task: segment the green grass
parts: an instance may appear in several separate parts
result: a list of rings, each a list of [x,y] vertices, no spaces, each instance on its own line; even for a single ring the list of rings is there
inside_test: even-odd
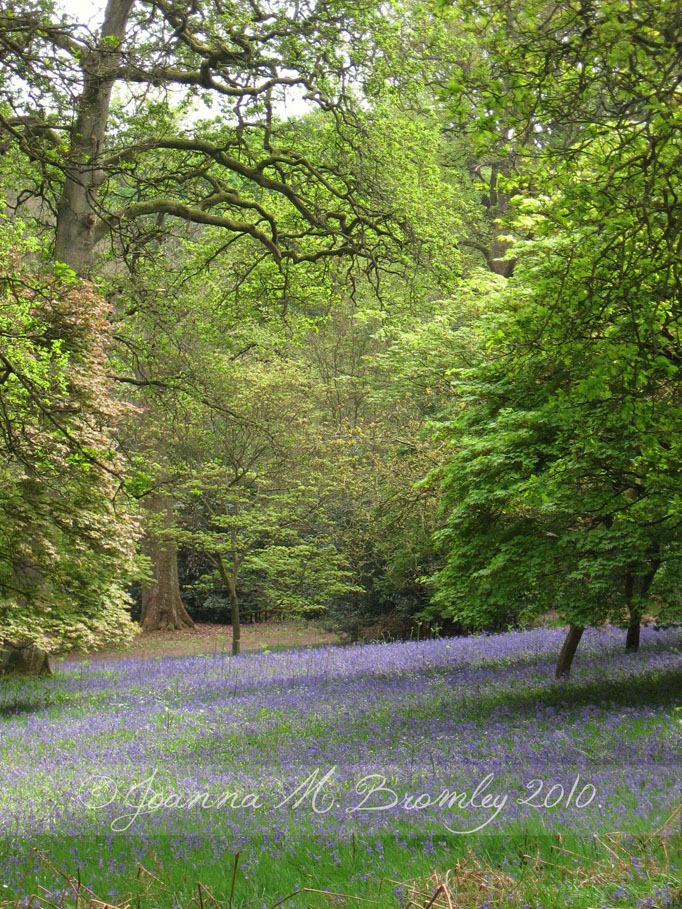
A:
[[[407,904],[436,909],[462,909],[572,906],[576,909],[644,907],[682,908],[682,834],[668,831],[651,834],[605,835],[590,842],[572,837],[553,838],[517,832],[503,838],[481,838],[476,844],[448,843],[447,858],[439,848],[425,856],[419,854],[423,841],[407,840],[407,848],[398,848],[392,839],[383,839],[385,874],[379,874],[366,849],[377,849],[377,842],[354,838],[341,845],[335,859],[310,843],[297,852],[259,868],[257,876],[251,873],[250,854],[258,845],[238,854],[228,856],[217,866],[213,854],[197,852],[192,858],[197,867],[189,870],[183,862],[172,862],[173,842],[161,843],[158,852],[150,851],[147,863],[138,865],[130,878],[121,877],[117,896],[81,886],[77,874],[68,875],[56,869],[69,868],[69,848],[60,849],[54,839],[27,849],[27,875],[23,904],[33,896],[35,906],[55,903],[45,899],[39,882],[53,891],[57,880],[62,880],[64,906],[87,906],[92,898],[151,907],[189,906],[202,900],[228,906],[288,906],[371,905],[396,909]],[[111,842],[91,842],[93,856],[105,848],[119,854],[124,865],[131,841],[122,837]]]
[[[14,855],[22,857],[22,874],[0,882],[0,904],[21,905],[34,896],[44,904],[86,907],[90,899],[161,909],[218,902],[227,909],[371,904],[396,909],[412,902],[423,909],[461,909],[573,906],[577,909],[682,907],[682,839],[679,816],[648,818],[637,812],[640,790],[619,784],[619,748],[629,761],[641,753],[665,781],[676,722],[675,704],[679,690],[679,655],[659,649],[633,657],[615,656],[607,674],[599,659],[568,685],[548,684],[542,657],[495,656],[494,647],[467,676],[434,658],[438,643],[408,645],[408,664],[390,669],[393,648],[353,648],[345,655],[300,653],[304,674],[276,681],[295,655],[264,654],[244,661],[207,656],[204,660],[170,661],[151,678],[149,667],[72,666],[51,680],[0,679],[0,812],[17,805],[54,806],[54,831],[35,838],[0,838],[0,868]],[[428,830],[400,814],[383,827],[359,824],[353,830],[340,828],[332,843],[308,812],[271,825],[283,838],[275,844],[243,819],[243,836],[228,827],[203,828],[213,818],[174,812],[161,823],[113,835],[96,810],[88,808],[95,832],[84,834],[69,827],[74,805],[60,803],[60,793],[74,793],[86,767],[132,774],[157,761],[165,782],[193,767],[274,768],[296,753],[297,743],[321,742],[337,750],[351,743],[370,763],[398,752],[398,764],[419,786],[441,774],[446,749],[432,766],[431,749],[439,743],[419,730],[446,729],[448,716],[465,725],[472,762],[527,746],[529,766],[558,730],[568,764],[552,767],[570,774],[576,757],[615,782],[611,796],[623,806],[621,826],[571,828],[569,821],[558,825],[551,811],[461,838],[441,828]],[[325,682],[294,697],[293,713],[285,701],[310,666],[321,676],[333,660],[338,661]],[[128,766],[121,755],[138,740],[157,751]],[[345,660],[358,659],[358,675],[340,682]],[[525,728],[535,721],[535,738],[524,743]],[[501,730],[493,744],[494,718]],[[627,722],[613,724],[628,709]],[[248,673],[237,687],[238,672]]]

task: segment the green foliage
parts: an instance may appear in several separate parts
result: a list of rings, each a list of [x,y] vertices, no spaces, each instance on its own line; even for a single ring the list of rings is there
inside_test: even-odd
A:
[[[680,436],[682,413],[677,392],[680,376],[668,341],[651,344],[658,311],[669,324],[671,301],[661,297],[660,286],[649,292],[640,280],[635,288],[608,260],[604,249],[615,240],[600,233],[596,250],[586,236],[576,252],[574,233],[568,231],[562,242],[557,236],[524,244],[514,278],[499,292],[481,334],[482,349],[492,348],[482,365],[455,373],[459,406],[442,429],[454,449],[447,466],[437,473],[449,515],[439,540],[446,554],[445,566],[435,577],[437,610],[479,628],[514,619],[521,609],[527,617],[556,607],[564,618],[581,625],[624,616],[626,575],[642,578],[657,571],[649,596],[658,610],[679,609],[680,571]],[[592,299],[585,294],[585,272],[594,273],[594,262],[600,262],[601,292]]]
[[[218,585],[236,598],[244,586],[264,609],[279,615],[310,615],[323,612],[331,601],[349,596],[357,590],[350,567],[331,539],[331,523],[326,510],[332,467],[310,410],[312,386],[294,362],[276,360],[270,363],[257,355],[243,358],[237,368],[239,391],[232,394],[229,415],[206,414],[210,419],[197,431],[194,466],[177,490],[183,502],[175,538],[182,547],[202,554],[213,568],[199,580],[199,587],[210,590]]]
[[[398,609],[410,620],[426,606],[426,615],[479,628],[500,627],[557,607],[563,618],[582,625],[652,609],[662,616],[678,614],[680,505],[680,11],[675,2],[460,0],[435,15],[431,2],[311,4],[292,17],[280,2],[261,20],[252,3],[196,3],[181,21],[166,7],[134,8],[128,35],[102,39],[96,49],[114,82],[128,86],[113,98],[99,148],[67,147],[74,85],[83,81],[83,36],[67,22],[56,30],[47,5],[26,6],[26,24],[5,16],[6,57],[17,77],[0,83],[6,154],[0,162],[0,181],[21,208],[28,185],[63,217],[67,158],[82,178],[93,181],[92,210],[79,213],[93,229],[81,266],[91,268],[95,241],[109,238],[103,292],[113,302],[114,344],[106,368],[130,409],[113,403],[104,365],[109,328],[101,300],[58,262],[49,277],[25,265],[29,251],[8,260],[7,317],[0,325],[7,556],[0,577],[16,618],[25,614],[25,601],[55,609],[55,629],[80,598],[103,604],[109,585],[128,577],[131,533],[117,484],[134,498],[158,493],[176,505],[159,530],[202,566],[202,589],[239,585],[262,604],[282,612],[309,613],[327,605],[347,631]],[[14,623],[39,640],[44,617]],[[295,117],[284,103],[306,93]],[[5,229],[5,250],[21,243]],[[125,470],[111,428],[117,424]]]
[[[15,643],[34,643],[48,651],[77,646],[88,648],[129,638],[132,634],[125,588],[133,573],[136,525],[120,492],[122,462],[114,439],[114,428],[125,409],[114,401],[105,366],[109,335],[108,308],[91,285],[78,282],[68,269],[42,270],[31,262],[32,251],[18,228],[0,222],[0,255],[3,263],[0,297],[0,638]]]
[[[527,150],[532,166],[509,225],[528,240],[517,242],[515,275],[489,301],[489,314],[478,335],[483,363],[455,372],[457,403],[442,428],[454,451],[448,465],[433,475],[441,481],[448,518],[439,538],[446,563],[434,577],[434,610],[480,628],[557,608],[564,619],[580,625],[623,619],[626,605],[638,616],[646,608],[662,616],[680,614],[682,517],[680,491],[681,378],[679,245],[681,235],[680,204],[669,182],[682,161],[674,61],[680,50],[665,40],[669,9],[648,5],[645,41],[639,16],[626,18],[621,4],[606,2],[587,7],[570,4],[548,10],[543,3],[518,4],[506,27],[488,29],[491,65],[514,90],[514,104],[490,82],[481,90],[492,114],[514,117],[518,146]],[[541,9],[549,13],[542,31],[531,40],[531,24]],[[493,6],[489,14],[498,26],[509,10]],[[469,22],[478,31],[482,25],[481,12],[472,10]],[[483,117],[473,126],[480,136],[488,128]]]
[[[353,574],[344,558],[324,532],[328,522],[319,506],[310,514],[315,489],[299,487],[289,492],[268,490],[262,482],[232,486],[219,478],[215,471],[201,480],[195,476],[191,482],[191,494],[194,500],[185,515],[190,529],[176,531],[175,538],[185,547],[201,553],[214,567],[214,571],[204,574],[195,587],[206,590],[233,588],[237,596],[244,587],[260,607],[271,615],[311,617],[325,612],[329,604],[348,597],[359,589],[353,582]],[[199,482],[205,485],[205,492],[200,493]]]

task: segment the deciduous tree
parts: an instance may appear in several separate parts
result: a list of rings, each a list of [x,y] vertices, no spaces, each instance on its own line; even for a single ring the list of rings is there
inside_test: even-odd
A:
[[[4,655],[10,667],[39,671],[48,665],[45,654],[70,647],[88,648],[127,639],[132,635],[126,587],[134,571],[134,548],[138,532],[121,493],[123,466],[113,433],[126,408],[113,398],[113,386],[106,374],[109,308],[92,286],[77,280],[69,270],[42,267],[16,224],[12,229],[4,219],[0,224],[0,254],[3,264],[0,312],[0,541],[0,641],[8,647]]]

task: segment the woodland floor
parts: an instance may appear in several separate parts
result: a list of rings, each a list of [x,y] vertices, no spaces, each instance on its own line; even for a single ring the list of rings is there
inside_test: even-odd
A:
[[[231,652],[232,634],[230,625],[207,623],[197,625],[195,630],[141,632],[130,645],[104,650],[89,654],[75,653],[61,655],[57,660],[108,660],[120,658],[154,659],[166,656],[187,656],[212,653]],[[241,630],[241,648],[245,651],[258,651],[341,643],[340,635],[325,632],[316,625],[305,622],[286,621],[278,622],[243,624]]]
[[[360,646],[304,648],[312,629],[288,624],[243,629],[260,644],[278,642],[237,659],[215,655],[63,663],[49,678],[6,677],[0,683],[0,909],[126,907],[185,909],[363,909],[534,909],[563,908],[682,909],[678,702],[682,683],[682,627],[643,628],[640,653],[625,653],[622,628],[587,629],[569,681],[553,682],[553,666],[565,634],[563,627]],[[229,643],[228,627],[210,636],[184,635],[198,647]]]

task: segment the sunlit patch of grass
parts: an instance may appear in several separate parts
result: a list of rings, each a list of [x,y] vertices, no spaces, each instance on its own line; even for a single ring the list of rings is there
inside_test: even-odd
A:
[[[178,875],[171,865],[164,876],[154,863],[161,864],[153,854],[149,865],[137,863],[131,876],[121,881],[119,889],[103,895],[84,884],[79,875],[63,871],[40,850],[31,850],[28,865],[40,868],[44,883],[28,887],[13,901],[0,901],[0,909],[38,909],[42,906],[63,909],[162,909],[196,909],[245,907],[301,909],[349,906],[383,909],[553,909],[558,906],[588,909],[678,909],[682,906],[682,834],[670,831],[682,808],[681,804],[671,817],[668,828],[637,836],[620,833],[596,837],[591,849],[571,849],[561,841],[548,844],[509,842],[503,861],[487,858],[468,846],[462,855],[440,870],[425,869],[422,875],[409,879],[401,875],[379,875],[364,862],[361,843],[351,843],[341,876],[329,872],[329,863],[321,858],[317,874],[310,874],[310,856],[301,855],[287,867],[275,861],[257,884],[249,880],[248,863],[241,852],[225,857],[222,876],[204,884],[200,868],[191,874]]]

